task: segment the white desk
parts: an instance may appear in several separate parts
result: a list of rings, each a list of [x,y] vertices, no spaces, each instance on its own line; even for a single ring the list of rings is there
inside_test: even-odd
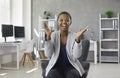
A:
[[[2,56],[13,53],[16,53],[16,59],[17,57],[16,63],[17,61],[16,66],[17,67],[2,67],[0,64],[1,69],[19,69],[19,55],[20,47],[20,43],[14,43],[9,42],[5,43],[0,43],[0,56]],[[7,59],[9,59],[8,57]]]
[[[97,41],[90,40],[90,46],[89,51],[94,51],[94,64],[97,64]]]

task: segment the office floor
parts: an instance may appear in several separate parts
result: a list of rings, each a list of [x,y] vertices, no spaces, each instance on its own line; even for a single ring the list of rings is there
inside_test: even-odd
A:
[[[102,64],[99,63],[95,65],[96,64],[91,63],[89,73],[87,77],[88,78],[120,78],[120,64],[114,63],[100,63]]]
[[[108,63],[96,64],[96,65],[92,63],[91,62],[89,73],[87,78],[120,78],[120,64]],[[22,67],[21,66],[19,71],[17,70],[0,70],[0,78],[42,78],[41,73],[41,69],[40,65],[36,66],[35,66],[32,68],[29,67],[28,64],[24,64],[26,65]]]
[[[41,70],[40,63],[36,64],[36,62],[34,67],[30,67],[28,63],[25,63],[25,65],[20,67],[20,69],[18,70],[12,70],[0,69],[0,78],[42,78],[42,76],[41,73],[42,75]]]

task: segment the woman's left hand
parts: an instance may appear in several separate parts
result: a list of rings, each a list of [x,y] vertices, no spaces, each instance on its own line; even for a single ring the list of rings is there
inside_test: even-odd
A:
[[[80,39],[83,34],[87,29],[85,28],[83,28],[79,30],[76,35],[75,41],[79,43],[80,41]]]

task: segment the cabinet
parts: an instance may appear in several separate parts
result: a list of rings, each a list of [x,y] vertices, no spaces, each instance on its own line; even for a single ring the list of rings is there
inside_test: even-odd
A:
[[[93,51],[94,53],[94,64],[97,64],[97,50],[98,52],[97,48],[98,50],[97,41],[91,40],[90,41],[90,45],[89,52]],[[89,60],[89,55],[88,58]]]
[[[100,49],[99,54],[99,60],[100,64],[102,62],[115,62],[119,63],[119,13],[117,13],[116,16],[115,16],[111,18],[107,18],[105,17],[101,14],[99,14],[99,25],[100,29],[99,27],[100,31],[99,33],[100,35],[99,40],[100,46],[99,44]]]

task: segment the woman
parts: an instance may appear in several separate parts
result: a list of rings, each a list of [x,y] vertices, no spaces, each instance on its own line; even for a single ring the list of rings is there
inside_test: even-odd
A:
[[[50,27],[49,29],[47,25],[44,21],[43,26],[43,27],[45,30],[46,35],[45,48],[45,52],[46,56],[50,58],[49,64],[48,65],[46,69],[46,74],[47,78],[78,78],[82,77],[82,76],[84,73],[85,72],[81,64],[78,60],[77,57],[78,59],[81,55],[82,51],[82,46],[80,40],[80,39],[82,35],[86,30],[86,27],[85,29],[81,29],[76,33],[72,33],[74,32],[69,31],[69,28],[72,22],[72,20],[71,15],[67,12],[64,11],[59,14],[57,19],[57,23],[59,27],[59,31],[52,32],[52,30]]]

